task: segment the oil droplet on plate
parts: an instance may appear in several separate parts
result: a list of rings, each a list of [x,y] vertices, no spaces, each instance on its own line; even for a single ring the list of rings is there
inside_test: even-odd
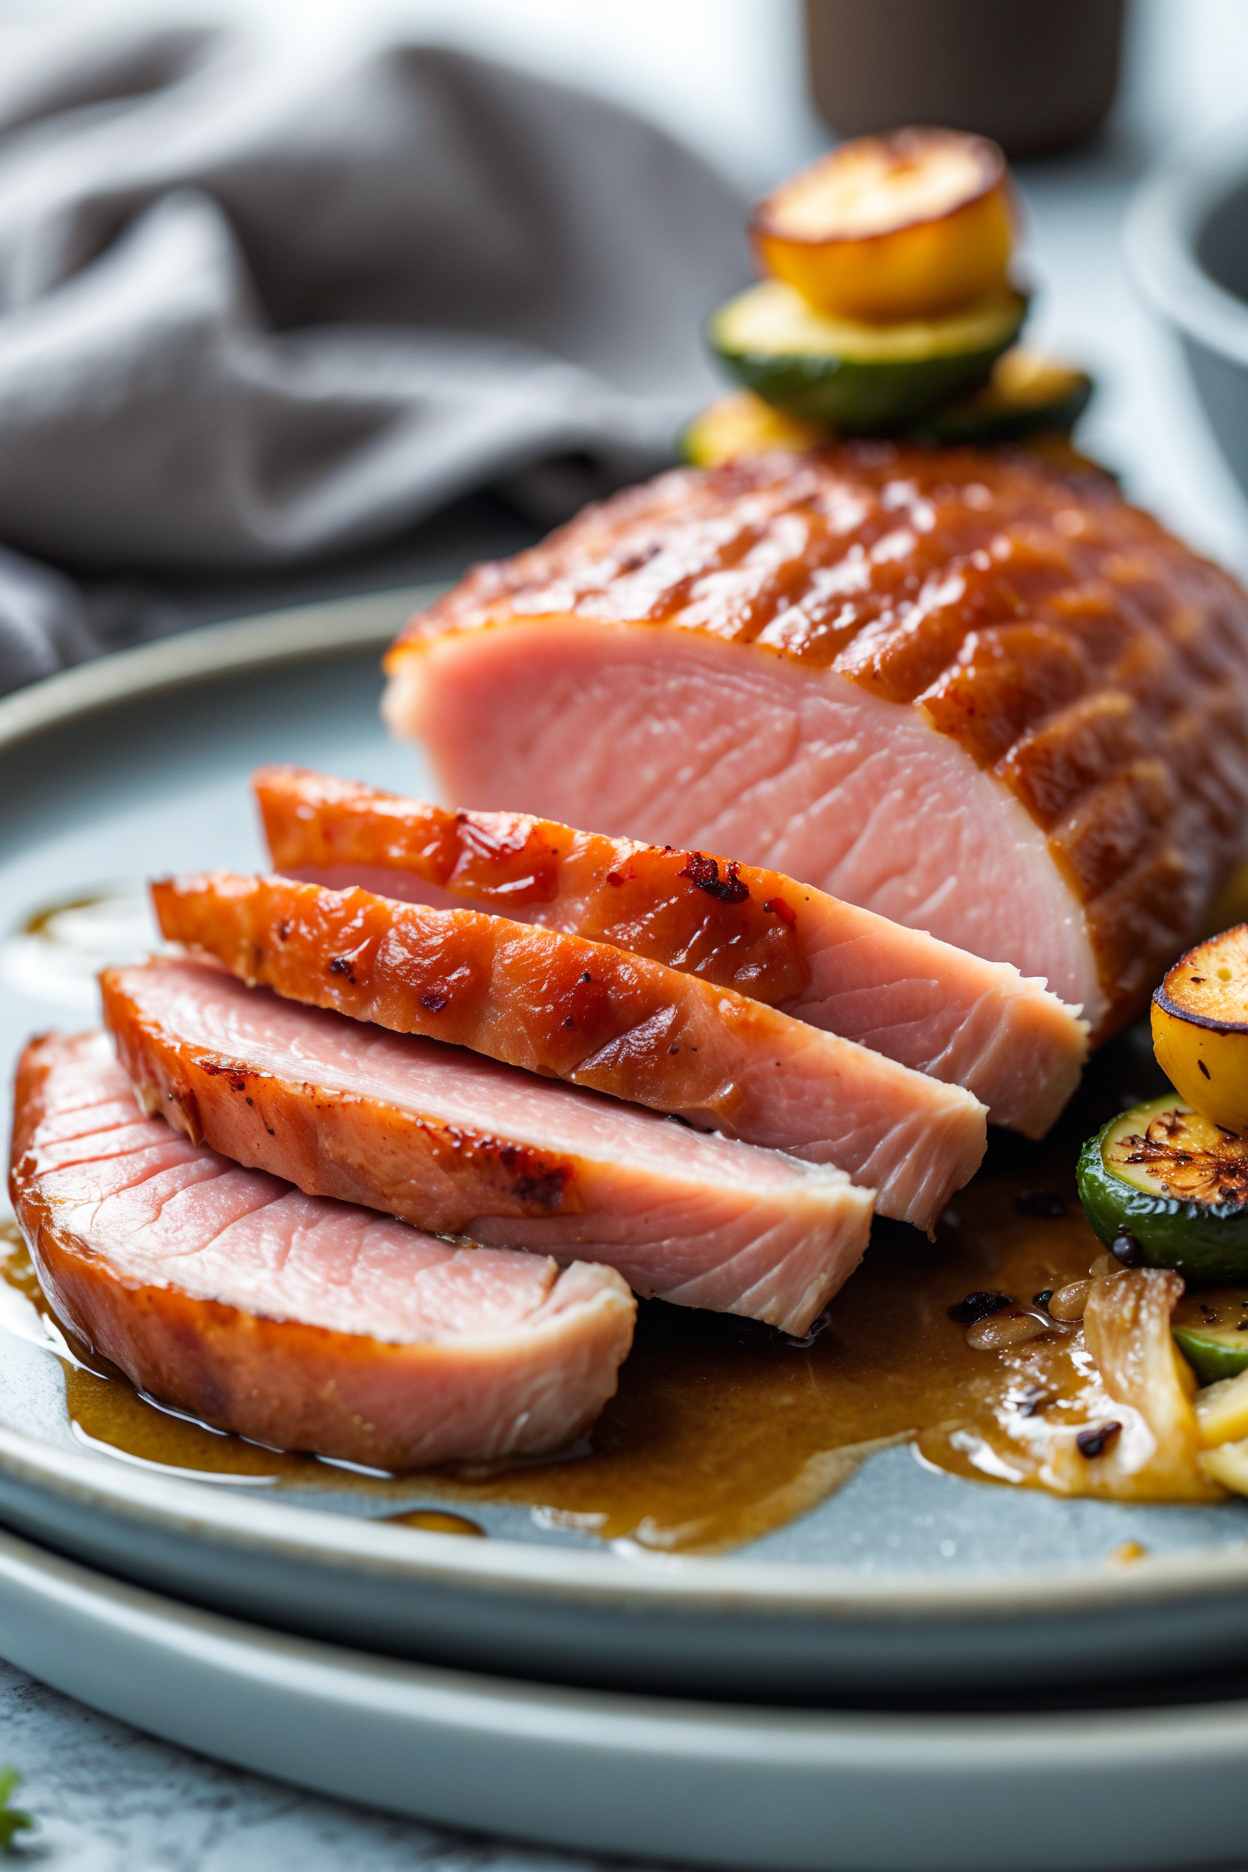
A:
[[[437,1509],[418,1509],[385,1518],[387,1522],[433,1532],[458,1536],[485,1537],[485,1531],[479,1524],[465,1516]]]

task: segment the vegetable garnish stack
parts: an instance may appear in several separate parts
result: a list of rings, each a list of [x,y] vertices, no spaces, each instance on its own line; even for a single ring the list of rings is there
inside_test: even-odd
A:
[[[748,230],[763,281],[724,305],[710,321],[708,338],[721,366],[745,388],[713,405],[687,430],[683,447],[693,465],[706,467],[773,448],[810,449],[834,435],[901,434],[930,442],[990,444],[1043,434],[1066,436],[1089,401],[1093,384],[1083,372],[1045,359],[1016,343],[1028,311],[1028,298],[1010,277],[1017,219],[1002,151],[988,140],[948,130],[911,128],[845,143],[772,193],[756,210]]]
[[[1085,1144],[1078,1164],[1078,1188],[1085,1212],[1096,1235],[1121,1265],[1172,1268],[1209,1296],[1201,1305],[1202,1321],[1175,1325],[1174,1338],[1201,1386],[1195,1408],[1204,1441],[1210,1447],[1203,1465],[1231,1488],[1248,1493],[1248,1294],[1248,925],[1242,924],[1199,944],[1174,964],[1152,998],[1151,1021],[1155,1056],[1176,1090],[1121,1113]]]

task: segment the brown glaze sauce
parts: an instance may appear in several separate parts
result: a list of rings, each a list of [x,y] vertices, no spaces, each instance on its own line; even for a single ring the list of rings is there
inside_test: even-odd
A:
[[[434,1509],[418,1509],[386,1517],[393,1523],[414,1527],[426,1531],[473,1537],[483,1537],[485,1532],[477,1523],[464,1516],[449,1511]]]
[[[1046,1186],[1066,1194],[1070,1213],[1055,1219],[1027,1215],[1014,1207],[1017,1196],[1035,1187],[1035,1164],[994,1166],[959,1196],[934,1245],[906,1227],[877,1223],[869,1255],[805,1344],[751,1322],[655,1304],[641,1308],[635,1347],[622,1372],[619,1392],[602,1413],[585,1460],[455,1478],[455,1497],[530,1503],[550,1522],[667,1551],[714,1551],[736,1546],[784,1525],[848,1481],[864,1456],[888,1442],[913,1440],[925,1461],[959,1474],[1038,1487],[1046,1423],[1088,1420],[1080,1401],[1089,1386],[1089,1364],[1080,1335],[1036,1340],[1008,1352],[974,1352],[948,1310],[971,1291],[994,1288],[1020,1300],[1084,1275],[1101,1251],[1074,1199],[1071,1157],[1050,1170]]]
[[[947,1212],[934,1243],[899,1224],[877,1224],[867,1259],[805,1341],[795,1341],[757,1323],[655,1303],[641,1305],[635,1348],[622,1370],[619,1390],[584,1443],[552,1460],[397,1478],[367,1475],[307,1456],[277,1453],[178,1417],[140,1396],[123,1377],[64,1340],[47,1318],[32,1267],[11,1224],[0,1239],[0,1325],[45,1340],[67,1366],[67,1409],[79,1437],[129,1460],[242,1482],[364,1489],[386,1504],[418,1492],[446,1506],[404,1509],[388,1519],[460,1535],[482,1531],[462,1510],[493,1501],[528,1506],[546,1523],[673,1553],[731,1549],[780,1527],[836,1490],[873,1450],[893,1442],[914,1442],[921,1459],[941,1469],[987,1481],[1042,1488],[1044,1443],[1056,1425],[1086,1421],[1095,1380],[1081,1335],[1046,1336],[1002,1352],[975,1351],[948,1310],[970,1292],[993,1289],[1021,1301],[1084,1276],[1101,1251],[1074,1197],[1074,1167],[1079,1141],[1116,1109],[1159,1089],[1145,1043],[1130,1036],[1099,1055],[1071,1111],[1043,1145],[995,1134],[985,1167]],[[1180,1313],[1193,1320],[1239,1322],[1247,1287],[1185,1296]]]

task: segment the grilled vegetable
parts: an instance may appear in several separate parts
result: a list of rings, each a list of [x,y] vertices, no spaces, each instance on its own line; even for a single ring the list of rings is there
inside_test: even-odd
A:
[[[1195,1408],[1203,1442],[1211,1447],[1248,1438],[1248,1378],[1241,1374],[1211,1384],[1197,1396]]]
[[[830,439],[827,430],[786,415],[747,389],[725,396],[703,412],[686,429],[681,440],[681,453],[691,466],[710,469],[732,459],[763,454],[775,449],[802,452]]]
[[[1014,346],[999,357],[987,384],[970,396],[934,409],[915,426],[915,438],[945,444],[991,445],[1045,432],[1069,433],[1086,407],[1092,394],[1092,380],[1086,373],[1046,358],[1024,346]]]
[[[1174,1338],[1202,1385],[1210,1386],[1248,1371],[1248,1333],[1240,1333],[1234,1328],[1187,1326],[1174,1327]]]
[[[999,357],[988,382],[969,397],[942,404],[918,419],[909,433],[915,440],[940,444],[992,445],[1032,437],[1065,438],[1092,397],[1093,384],[1088,374],[1044,358],[1023,346],[1013,346]],[[774,449],[805,451],[835,440],[833,429],[790,416],[750,390],[739,390],[713,404],[691,423],[680,440],[683,457],[694,467],[714,467],[727,460],[762,454]]]
[[[880,322],[938,318],[1004,287],[1013,241],[1013,214],[1003,154],[996,145],[981,138],[943,129],[906,129],[847,142],[781,186],[762,202],[751,219],[750,238],[761,268],[784,281],[818,309],[841,318]]]
[[[1248,1441],[1225,1443],[1205,1451],[1199,1459],[1201,1469],[1224,1487],[1242,1495],[1248,1494]]]
[[[1134,1243],[1144,1264],[1174,1268],[1195,1283],[1212,1284],[1248,1279],[1248,1143],[1237,1134],[1224,1130],[1172,1094],[1136,1107],[1114,1119],[1082,1148],[1077,1174],[1079,1194],[1091,1227],[1103,1243],[1129,1255]]]
[[[808,423],[824,424],[849,434],[904,429],[939,404],[970,393],[988,381],[997,358],[1014,342],[1027,312],[1026,298],[1005,287],[959,312],[937,319],[877,325],[826,316],[815,310],[791,287],[775,280],[755,286],[722,306],[709,323],[709,341],[725,370],[767,402]]]
[[[1158,1063],[1184,1099],[1210,1119],[1233,1132],[1248,1130],[1248,924],[1241,924],[1196,946],[1171,968],[1153,998],[1151,1019],[1154,1047]]]
[[[1110,1408],[1100,1407],[1083,1432],[1054,1438],[1045,1476],[1047,1486],[1068,1494],[1101,1494],[1121,1500],[1220,1500],[1220,1487],[1202,1467],[1202,1436],[1193,1402],[1195,1379],[1176,1351],[1171,1331],[1172,1315],[1184,1285],[1172,1271],[1139,1268],[1093,1281],[1083,1315],[1083,1335]]]

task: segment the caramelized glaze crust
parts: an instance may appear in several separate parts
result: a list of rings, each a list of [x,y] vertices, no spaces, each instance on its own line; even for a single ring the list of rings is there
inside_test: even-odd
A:
[[[256,1173],[189,1141],[157,1117],[145,1118],[104,1034],[50,1035],[32,1041],[17,1063],[9,1193],[44,1295],[63,1326],[122,1370],[140,1391],[204,1422],[278,1449],[307,1450],[375,1467],[408,1470],[443,1461],[504,1459],[562,1448],[586,1430],[613,1392],[631,1341],[636,1306],[618,1273],[581,1262],[562,1271],[541,1255],[457,1245],[356,1206],[306,1195],[278,1178]]]
[[[456,811],[301,769],[271,765],[252,776],[275,869],[337,890],[353,884],[392,898],[463,904],[622,949],[743,994],[971,1091],[988,1106],[991,1121],[1042,1136],[1077,1083],[1087,1049],[1087,1030],[1071,1009],[1009,966],[989,962],[769,870],[694,851],[613,838],[522,814]]]
[[[481,566],[409,626],[391,653],[390,668],[432,636],[551,615],[682,628],[762,648],[813,669],[832,669],[884,699],[916,708],[1014,793],[1047,836],[1054,859],[1086,913],[1114,1024],[1132,1012],[1163,962],[1190,940],[1211,896],[1242,852],[1248,788],[1248,597],[1232,577],[1195,555],[1122,497],[1108,476],[1058,467],[1023,451],[929,450],[865,441],[811,456],[774,455],[709,471],[676,471],[589,509],[542,544],[506,563]]]
[[[879,1211],[930,1229],[947,1201],[977,1170],[986,1144],[985,1109],[972,1095],[745,997],[608,945],[470,910],[441,911],[352,889],[337,892],[290,880],[213,874],[155,882],[151,894],[163,935],[214,956],[247,984],[389,1029],[463,1046],[513,1066],[683,1117],[698,1127],[842,1169],[862,1188],[877,1189]]]

